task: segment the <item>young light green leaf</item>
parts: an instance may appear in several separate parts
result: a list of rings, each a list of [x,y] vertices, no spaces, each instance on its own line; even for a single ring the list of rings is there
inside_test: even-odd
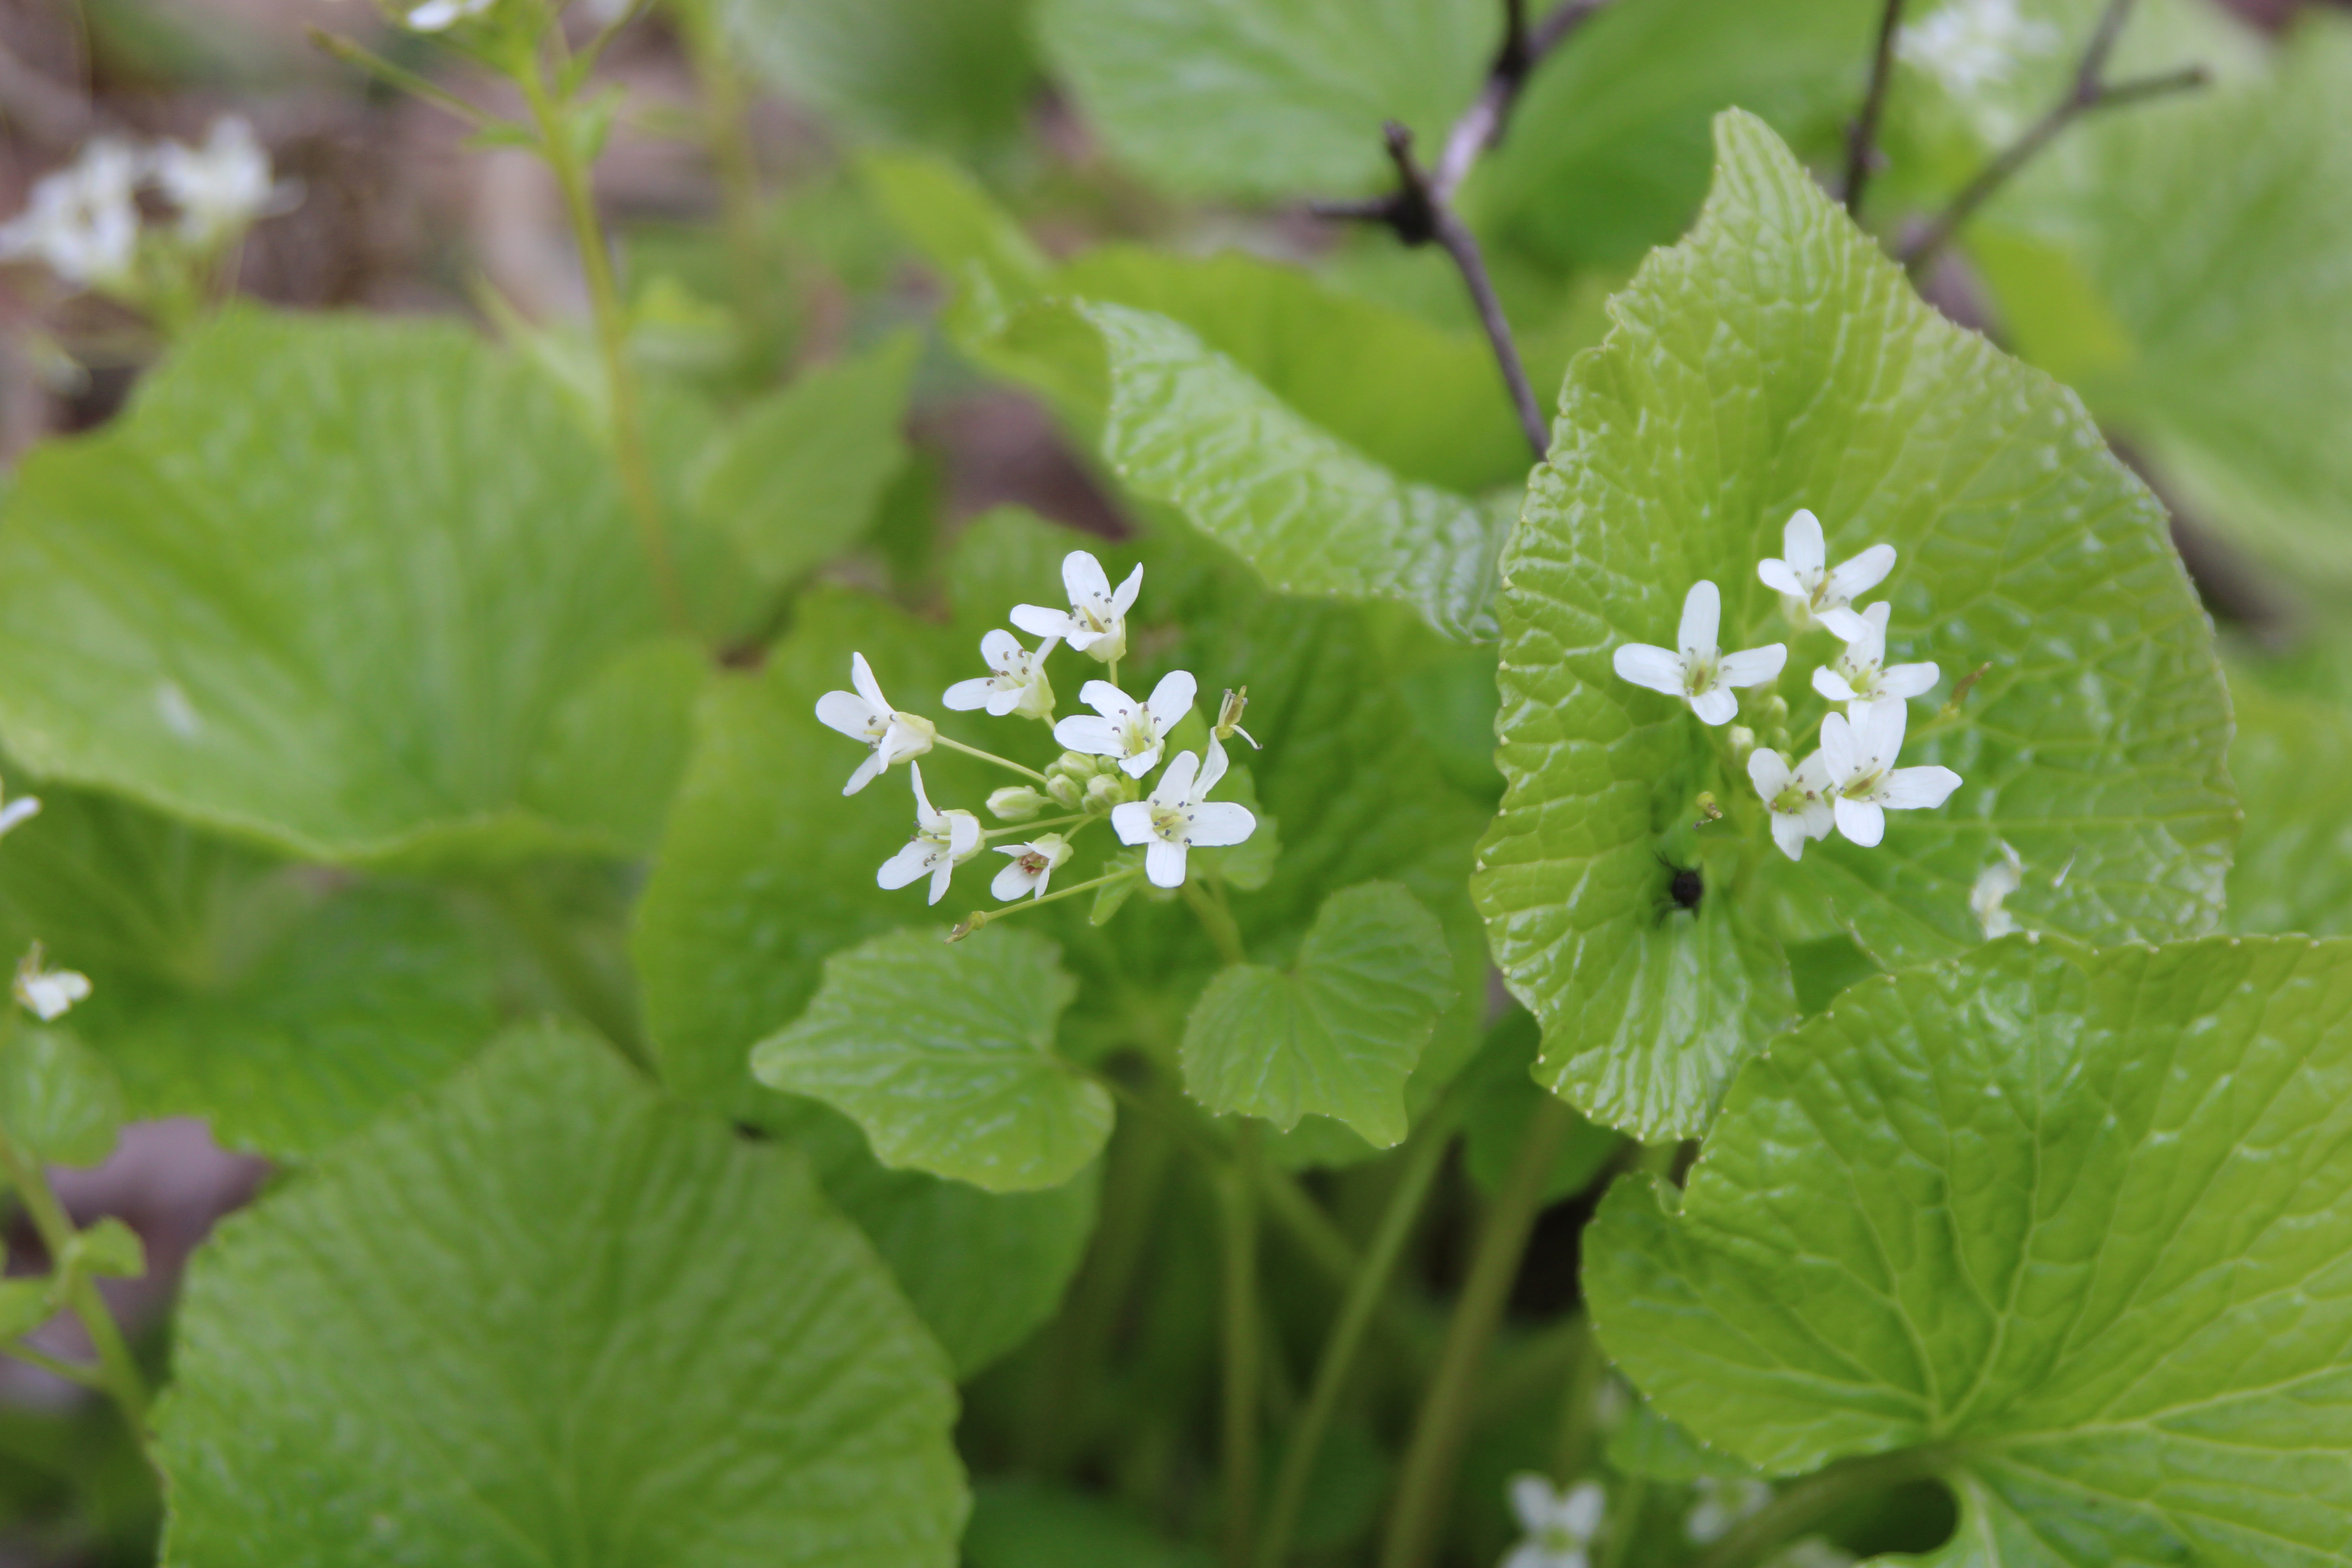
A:
[[[1053,1054],[1054,1026],[1076,992],[1050,942],[1017,929],[982,931],[955,944],[935,927],[882,936],[826,959],[823,983],[800,1020],[752,1048],[752,1073],[767,1086],[822,1100],[857,1121],[884,1166],[920,1170],[1003,1193],[1046,1188],[1066,1182],[1098,1153],[1114,1122],[1110,1094]]]
[[[765,1094],[761,1126],[790,1142],[809,1162],[824,1194],[866,1234],[929,1329],[948,1352],[960,1383],[974,1376],[1053,1317],[1095,1227],[1100,1163],[1046,1191],[997,1194],[912,1171],[889,1171],[875,1160],[861,1131],[846,1119],[813,1100]]]
[[[800,1162],[646,1093],[600,1045],[551,1029],[515,1035],[445,1091],[381,1123],[223,1229],[195,1258],[178,1320],[174,1391],[158,1415],[158,1451],[173,1499],[165,1560],[215,1564],[466,1563],[505,1568],[574,1560],[710,1568],[776,1563],[948,1568],[965,1509],[947,1365],[867,1247],[817,1195]]]
[[[1475,0],[1412,0],[1370,6],[1343,0],[1044,0],[1038,22],[1045,48],[1116,154],[1160,184],[1185,195],[1272,197],[1366,192],[1391,177],[1380,136],[1384,121],[1400,121],[1425,138],[1435,138],[1473,97],[1500,40],[1501,8]]]
[[[288,1160],[310,1157],[472,1057],[495,1031],[494,970],[479,942],[437,897],[415,889],[370,886],[340,888],[133,805],[63,786],[42,785],[43,814],[0,853],[0,940],[13,952],[39,936],[59,961],[91,976],[94,994],[68,1018],[72,1031],[110,1066],[131,1116],[201,1115],[224,1143]]]
[[[1454,998],[1451,961],[1441,927],[1402,886],[1370,883],[1335,893],[1325,902],[1288,972],[1244,963],[1221,973],[1193,1009],[1183,1037],[1181,1058],[1187,1092],[1214,1113],[1258,1116],[1287,1132],[1307,1114],[1325,1115],[1349,1126],[1377,1147],[1401,1142],[1408,1129],[1403,1089],[1439,1015]]]
[[[862,136],[961,148],[986,146],[1015,132],[1038,71],[1028,45],[1027,0],[710,0],[746,64],[775,89],[822,111],[831,121]]]
[[[2160,506],[2107,452],[2076,400],[1927,308],[1761,122],[1735,110],[1717,121],[1718,184],[1690,239],[1654,257],[1614,306],[1618,327],[1570,370],[1550,462],[1538,472],[1503,567],[1500,762],[1509,786],[1473,885],[1507,982],[1545,1025],[1545,1079],[1594,1118],[1654,1139],[1700,1131],[1734,1067],[1795,1012],[1780,943],[1844,932],[1889,966],[1948,955],[1983,940],[1969,896],[1982,872],[2014,848],[2027,871],[2008,910],[2023,926],[2112,942],[2201,931],[2215,922],[2236,815],[2224,764],[2229,710],[2207,621],[2170,547]],[[1722,647],[1789,647],[1779,690],[1749,689],[1740,721],[1797,757],[1811,750],[1823,708],[1803,679],[1837,648],[1826,631],[1792,629],[1758,571],[1800,506],[1819,514],[1834,563],[1876,542],[1895,547],[1888,662],[1932,658],[1945,683],[1987,668],[1955,714],[1916,713],[1903,762],[1953,767],[1964,783],[1944,809],[1906,813],[1871,850],[1833,837],[1790,863],[1770,845],[1756,793],[1716,731],[1612,669],[1616,647],[1671,640],[1686,590],[1706,579],[1722,591]],[[1701,873],[1695,914],[1667,898],[1677,868]],[[1703,827],[1705,793],[1729,815]]]
[[[0,1047],[0,1129],[44,1162],[85,1167],[101,1163],[112,1151],[126,1113],[122,1087],[106,1062],[64,1028],[26,1027]]]
[[[732,535],[746,564],[773,583],[788,583],[842,552],[873,521],[882,495],[907,460],[907,447],[900,431],[919,339],[909,333],[898,335],[872,353],[803,374],[785,388],[752,405],[708,443],[688,483],[698,512]]]
[[[0,724],[11,751],[40,775],[100,786],[187,819],[318,860],[480,868],[558,850],[622,851],[648,814],[634,800],[609,820],[600,794],[544,800],[531,787],[536,763],[557,733],[596,729],[608,753],[675,746],[686,721],[682,709],[622,729],[616,714],[577,710],[608,664],[659,631],[654,586],[605,461],[551,387],[453,326],[233,313],[198,332],[145,384],[128,416],[95,437],[44,447],[23,466],[0,537]]]
[[[147,1263],[144,1245],[139,1235],[119,1218],[108,1215],[74,1236],[65,1258],[67,1272],[95,1278],[137,1279],[146,1274]]]
[[[20,1278],[0,1280],[0,1340],[16,1340],[40,1327],[58,1312],[50,1279]]]
[[[1927,1561],[1945,1568],[2037,1568],[2112,1562],[2311,1564],[2340,1561],[2352,1542],[2352,1400],[2344,1372],[2352,1303],[2352,943],[2223,938],[2099,952],[2019,936],[1953,963],[1859,985],[1742,1073],[1684,1194],[1650,1181],[1613,1189],[1584,1246],[1586,1294],[1605,1348],[1668,1417],[1769,1474],[1796,1474],[1852,1455],[1901,1455],[1950,1484],[1961,1501],[1958,1534]]]

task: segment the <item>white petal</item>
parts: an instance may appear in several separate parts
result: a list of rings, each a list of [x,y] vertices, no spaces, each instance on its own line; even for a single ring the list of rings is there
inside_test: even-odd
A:
[[[992,881],[990,889],[992,896],[1002,901],[1015,900],[1030,892],[1035,885],[1034,878],[1016,860],[999,870]],[[1021,847],[1006,848],[1001,852],[1017,857],[1024,852]]]
[[[1208,743],[1206,753],[1196,778],[1190,787],[1189,798],[1195,801],[1204,799],[1224,775],[1230,763],[1223,745],[1213,735]]]
[[[1786,756],[1772,748],[1759,748],[1749,755],[1748,765],[1748,774],[1760,797],[1769,802],[1786,789],[1794,776]]]
[[[1906,705],[1899,700],[1881,700],[1870,702],[1856,723],[1858,746],[1861,752],[1880,767],[1891,766],[1898,754],[1904,739],[1907,717]]]
[[[994,628],[984,635],[980,645],[982,657],[992,670],[1003,670],[1013,665],[1026,651],[1011,633],[1001,628]]]
[[[934,868],[927,903],[935,905],[942,900],[949,889],[955,863],[951,858],[941,857],[937,862]]]
[[[1885,696],[1896,699],[1906,699],[1923,695],[1934,688],[1939,677],[1939,666],[1932,661],[1895,665],[1883,671],[1879,689]]]
[[[1730,721],[1738,713],[1737,700],[1727,687],[1718,685],[1704,692],[1694,695],[1690,700],[1691,710],[1705,723],[1717,727]]]
[[[1122,717],[1132,712],[1138,704],[1120,689],[1107,680],[1088,679],[1081,688],[1079,700],[1107,717]]]
[[[919,838],[909,841],[883,864],[877,875],[877,885],[887,891],[901,889],[919,879],[931,868],[931,860],[939,847],[932,843]]]
[[[950,846],[951,859],[959,864],[975,856],[982,846],[983,830],[976,816],[967,810],[957,809],[943,813],[950,826]]]
[[[856,795],[887,765],[881,752],[877,750],[870,752],[853,773],[841,793],[845,796]]]
[[[1784,555],[1787,564],[1800,576],[1808,576],[1822,572],[1826,563],[1826,551],[1823,531],[1815,515],[1806,509],[1798,509],[1784,527]]]
[[[0,835],[5,835],[25,821],[38,814],[42,804],[37,796],[22,796],[0,809]]]
[[[1769,814],[1769,826],[1774,842],[1790,860],[1801,861],[1804,845],[1810,836],[1801,816],[1794,814],[1774,812]]]
[[[1134,605],[1139,592],[1139,587],[1144,573],[1144,566],[1139,563],[1111,597],[1111,608],[1116,616],[1123,617]]]
[[[951,710],[971,710],[988,706],[998,690],[994,677],[967,679],[950,685],[942,695],[942,705]]]
[[[1184,846],[1154,837],[1147,847],[1146,861],[1147,877],[1154,885],[1165,889],[1179,888],[1184,883],[1186,872],[1186,850]]]
[[[1937,764],[1892,770],[1875,795],[1876,803],[1889,809],[1928,809],[1941,806],[1962,782],[1961,776],[1950,769]]]
[[[1063,564],[1063,574],[1066,588],[1073,606],[1087,605],[1095,599],[1108,600],[1111,593],[1107,574],[1097,558],[1087,551],[1074,551],[1067,554]]]
[[[1075,652],[1090,653],[1098,643],[1105,643],[1123,634],[1115,629],[1098,631],[1073,617],[1066,621],[1059,635]],[[1106,658],[1103,662],[1110,662]]]
[[[1833,804],[1834,819],[1837,830],[1852,842],[1865,847],[1876,847],[1882,840],[1885,828],[1885,817],[1882,809],[1875,804],[1842,796]]]
[[[1509,1482],[1508,1494],[1512,1508],[1524,1532],[1531,1535],[1539,1534],[1551,1527],[1555,1504],[1555,1492],[1549,1481],[1542,1476],[1527,1471],[1513,1477]]]
[[[1251,837],[1255,826],[1254,815],[1245,807],[1234,803],[1206,802],[1194,808],[1187,831],[1188,842],[1197,847],[1218,847],[1240,844]]]
[[[1896,559],[1896,551],[1892,545],[1882,543],[1874,545],[1840,564],[1831,574],[1830,586],[1832,595],[1848,603],[1877,585],[1890,574]]]
[[[1817,796],[1805,801],[1799,815],[1806,837],[1813,839],[1826,838],[1832,830],[1834,824],[1833,807],[1828,799]]]
[[[1110,816],[1111,826],[1121,843],[1129,846],[1144,843],[1151,837],[1150,807],[1143,801],[1119,803],[1113,807]]]
[[[1628,644],[1618,647],[1612,658],[1616,675],[1633,684],[1676,697],[1684,695],[1685,676],[1685,666],[1679,656],[1666,649],[1651,645]]]
[[[1553,1556],[1538,1542],[1524,1541],[1515,1546],[1498,1568],[1557,1568]]]
[[[1776,644],[1724,655],[1718,664],[1718,682],[1727,687],[1744,688],[1763,684],[1777,679],[1786,663],[1787,652],[1785,645]]]
[[[1605,1490],[1597,1483],[1588,1480],[1579,1482],[1563,1500],[1556,1517],[1559,1528],[1571,1536],[1589,1541],[1597,1531],[1601,1521],[1606,1500]]]
[[[1778,558],[1766,558],[1759,563],[1758,574],[1761,581],[1783,595],[1801,599],[1808,597],[1807,592],[1787,563]]]
[[[1148,702],[1153,722],[1163,733],[1181,720],[1192,709],[1197,691],[1194,677],[1187,671],[1175,670],[1163,677],[1153,689]]]
[[[1849,608],[1841,606],[1822,610],[1816,617],[1821,625],[1842,641],[1851,644],[1866,633],[1866,625],[1859,615]]]
[[[1139,780],[1159,763],[1164,750],[1164,739],[1156,739],[1147,751],[1119,758],[1118,766],[1131,777]]]
[[[872,726],[886,716],[861,697],[847,691],[835,690],[824,694],[815,705],[814,715],[829,728],[863,742],[872,741]]]
[[[1797,766],[1795,776],[1798,784],[1803,788],[1816,795],[1826,795],[1832,786],[1830,771],[1823,752],[1818,749],[1806,756]]]
[[[1073,634],[1074,619],[1066,611],[1031,605],[1021,605],[1013,607],[1008,617],[1016,627],[1035,637],[1049,638],[1067,638]]]
[[[1197,796],[1194,790],[1194,780],[1199,770],[1199,758],[1190,750],[1181,752],[1169,767],[1150,796],[1152,802],[1168,806],[1181,806],[1191,804]]]
[[[1082,714],[1063,718],[1054,727],[1055,741],[1066,750],[1092,755],[1118,756],[1124,752],[1124,735],[1118,724],[1111,719]]]
[[[1861,635],[1849,640],[1851,657],[1858,663],[1883,664],[1885,654],[1885,637],[1891,614],[1891,603],[1879,601],[1859,611],[1864,628]]]
[[[877,711],[890,712],[890,705],[879,688],[868,664],[861,653],[853,652],[852,666],[853,682],[857,690]]]
[[[1717,649],[1720,618],[1720,596],[1716,585],[1709,580],[1702,579],[1693,584],[1686,595],[1679,623],[1677,647],[1685,657],[1711,654]]]
[[[1835,702],[1848,702],[1857,700],[1857,695],[1845,679],[1828,666],[1815,668],[1811,677],[1811,685],[1819,694]]]
[[[941,814],[934,810],[928,799],[919,764],[909,762],[908,768],[912,789],[917,804],[918,825],[927,832],[935,831],[940,823]]]
[[[984,705],[991,717],[1003,717],[1010,714],[1020,706],[1029,689],[1027,683],[1009,683],[995,681],[988,683],[990,688]]]
[[[1843,714],[1833,712],[1824,717],[1822,724],[1820,754],[1831,782],[1841,786],[1856,773],[1858,762],[1857,744],[1849,720]]]
[[[892,713],[878,749],[887,764],[925,754],[932,749],[936,732],[935,727],[929,721],[916,715]]]

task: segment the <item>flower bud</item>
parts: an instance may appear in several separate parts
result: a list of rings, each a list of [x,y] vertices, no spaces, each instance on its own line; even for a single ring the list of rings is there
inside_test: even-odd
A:
[[[1067,809],[1077,809],[1085,797],[1085,785],[1078,780],[1066,773],[1049,776],[1046,790],[1053,801]]]
[[[1738,769],[1745,769],[1749,756],[1754,751],[1758,742],[1757,731],[1746,726],[1735,724],[1728,729],[1727,736],[1734,765]]]
[[[992,792],[986,801],[987,810],[999,820],[1010,822],[1024,821],[1035,816],[1051,801],[1049,796],[1028,785],[1003,787]]]
[[[1259,744],[1240,724],[1248,701],[1245,686],[1236,690],[1230,688],[1224,691],[1213,733],[1220,741],[1224,741],[1238,733],[1255,749],[1262,749]]]
[[[1085,795],[1085,807],[1090,814],[1107,815],[1115,805],[1138,798],[1135,782],[1116,770],[1109,773],[1099,774],[1088,783]]]

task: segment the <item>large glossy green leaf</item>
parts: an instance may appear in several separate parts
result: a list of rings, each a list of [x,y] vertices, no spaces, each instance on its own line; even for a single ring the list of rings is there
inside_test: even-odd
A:
[[[965,1510],[948,1366],[863,1240],[822,1201],[795,1157],[754,1144],[646,1090],[602,1046],[551,1029],[518,1034],[431,1102],[386,1121],[220,1232],[192,1268],[178,1321],[174,1389],[157,1419],[173,1511],[165,1560],[211,1568],[290,1563],[715,1565],[777,1563],[947,1568]]]
[[[1055,1026],[1076,993],[1051,942],[1018,928],[983,931],[957,944],[945,942],[943,927],[923,927],[885,935],[827,958],[820,989],[798,1021],[754,1047],[751,1070],[767,1086],[825,1101],[859,1124],[884,1166],[920,1170],[1003,1193],[1046,1188],[1066,1182],[1098,1153],[1115,1119],[1109,1092],[1054,1054]]]
[[[2102,418],[2126,434],[2196,518],[2297,571],[2352,578],[2352,448],[2337,437],[2337,414],[2352,398],[2352,213],[2337,196],[2352,178],[2352,23],[2314,11],[2285,43],[2274,68],[2172,105],[2109,117],[1985,216],[1969,242],[2021,351],[2075,384]]]
[[[1709,122],[1718,110],[1736,106],[1758,114],[1790,141],[1807,151],[1829,147],[1862,98],[1880,0],[1646,0],[1606,6],[1538,68],[1500,146],[1486,162],[1466,195],[1487,227],[1557,262],[1586,264],[1629,259],[1680,234],[1707,191],[1710,159]]]
[[[1043,0],[1038,22],[1045,49],[1116,155],[1172,191],[1193,195],[1265,197],[1361,192],[1389,178],[1381,127],[1392,119],[1433,140],[1472,99],[1499,42],[1502,9],[1477,0]]]
[[[1394,883],[1371,883],[1334,893],[1325,903],[1288,973],[1252,963],[1228,968],[1209,985],[1188,1020],[1181,1050],[1185,1081],[1192,1097],[1216,1113],[1257,1116],[1287,1131],[1307,1113],[1330,1117],[1382,1148],[1402,1141],[1408,1127],[1403,1090],[1438,1016],[1454,996],[1444,931],[1405,889]]]
[[[860,136],[961,147],[986,146],[1016,132],[1038,70],[1028,43],[1027,0],[710,0],[743,60],[772,86],[823,112],[840,127]]]
[[[1510,785],[1473,884],[1507,981],[1544,1024],[1546,1079],[1591,1116],[1651,1138],[1699,1131],[1733,1068],[1796,1011],[1780,943],[1843,932],[1888,966],[1948,955],[1983,938],[1969,898],[1979,876],[2013,847],[2027,872],[2008,910],[2027,927],[2110,942],[2200,932],[2216,922],[2236,814],[2223,763],[2230,714],[2209,626],[2169,546],[2161,507],[2109,453],[2073,396],[1930,310],[1759,121],[1733,112],[1718,121],[1718,186],[1691,238],[1654,257],[1613,306],[1618,327],[1570,370],[1550,463],[1538,473],[1502,568],[1501,764]],[[1616,647],[1672,641],[1685,591],[1700,578],[1721,586],[1724,648],[1789,645],[1778,690],[1744,693],[1742,718],[1768,745],[1811,752],[1825,706],[1806,679],[1837,647],[1825,631],[1793,631],[1756,571],[1799,506],[1819,514],[1837,562],[1878,541],[1895,546],[1889,660],[1936,659],[1943,680],[1914,710],[1904,764],[1947,764],[1966,781],[1943,809],[1900,814],[1874,850],[1832,838],[1792,865],[1769,845],[1756,794],[1722,743],[1681,704],[1627,684],[1611,668]],[[1700,871],[1705,893],[1695,913],[1673,905],[1668,862]],[[1980,666],[1985,671],[1956,715],[1929,707]],[[1700,829],[1705,793],[1729,816]]]
[[[66,1022],[114,1068],[135,1116],[201,1115],[224,1143],[283,1158],[309,1157],[471,1058],[495,1031],[492,967],[479,942],[436,896],[413,888],[337,885],[337,879],[286,866],[129,804],[60,786],[43,788],[44,810],[0,845],[0,939],[12,952],[38,938],[58,962],[90,975],[94,993]]]
[[[126,1114],[123,1092],[114,1071],[66,1028],[24,1027],[0,1044],[0,1125],[16,1143],[43,1162],[84,1166],[98,1164],[111,1152]]]
[[[1806,1471],[1844,1456],[1898,1455],[1948,1481],[1961,1500],[1959,1532],[1928,1561],[1945,1568],[2187,1563],[2318,1566],[2352,1553],[2352,945],[2293,939],[2214,939],[2104,953],[2018,936],[1950,964],[1864,984],[1743,1071],[1684,1194],[1650,1180],[1613,1190],[1584,1244],[1586,1291],[1604,1347],[1664,1413],[1706,1441],[1777,1475]]]
[[[41,775],[102,786],[180,816],[318,860],[480,867],[558,849],[623,850],[657,817],[687,734],[681,703],[648,706],[635,666],[660,628],[650,580],[606,463],[547,384],[448,324],[234,314],[202,331],[146,384],[129,416],[99,435],[39,449],[25,463],[0,530],[0,729],[11,752]],[[572,771],[620,753],[633,762],[597,793],[562,787]]]

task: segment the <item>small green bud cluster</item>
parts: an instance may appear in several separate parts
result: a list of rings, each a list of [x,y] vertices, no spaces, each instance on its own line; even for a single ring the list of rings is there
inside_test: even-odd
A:
[[[1115,759],[1066,751],[1046,769],[1046,797],[1066,808],[1098,816],[1107,814],[1117,805],[1138,798],[1138,784],[1119,768]],[[992,796],[992,811],[996,806]]]

